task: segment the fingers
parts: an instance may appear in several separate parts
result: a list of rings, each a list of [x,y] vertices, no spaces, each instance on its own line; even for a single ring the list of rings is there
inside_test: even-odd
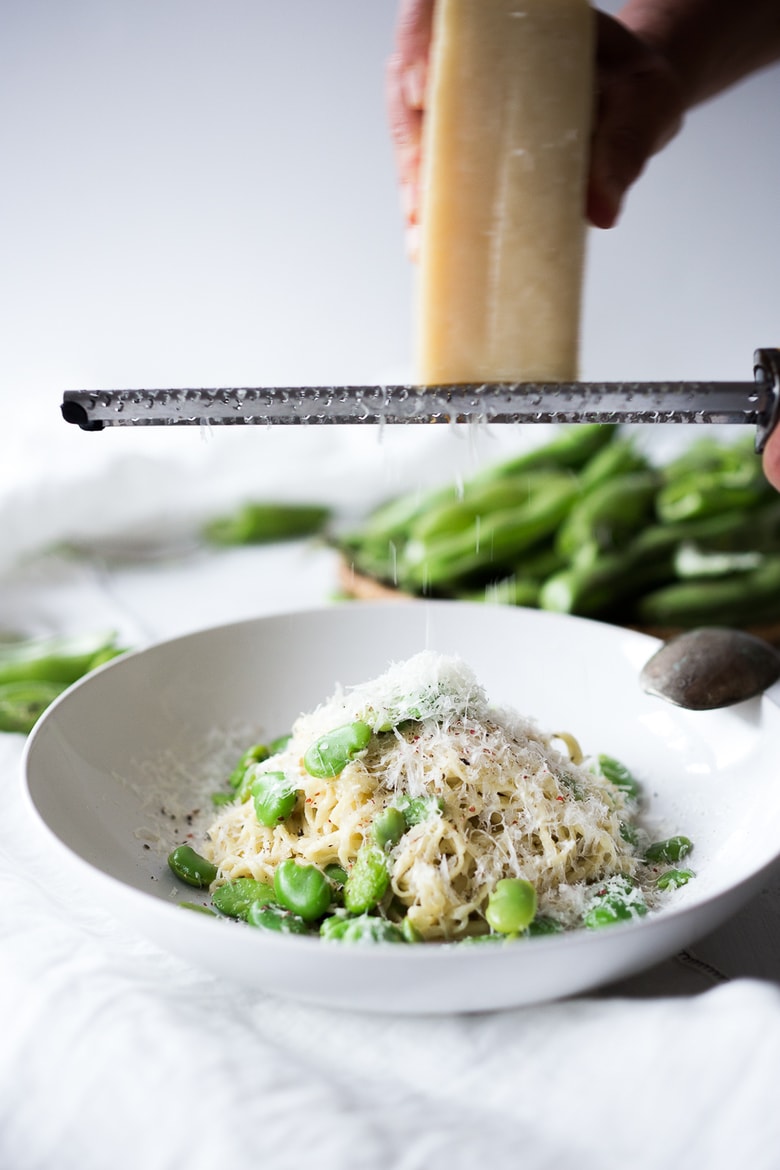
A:
[[[626,192],[641,173],[650,157],[671,139],[680,127],[684,106],[681,86],[670,64],[616,19],[597,11],[597,84],[595,126],[592,140],[586,211],[588,218],[596,227],[609,228],[617,221]],[[426,84],[435,0],[400,0],[397,20],[395,47],[387,66],[387,109],[400,185],[408,252],[415,258],[420,210],[420,167]]]
[[[763,468],[765,476],[775,489],[780,491],[780,430],[775,430],[769,439],[763,453]]]
[[[684,104],[680,85],[671,67],[662,56],[645,44],[616,20],[599,11],[597,15],[597,84],[595,126],[592,142],[586,214],[595,227],[609,228],[616,223],[626,191],[642,172],[649,158],[672,138],[681,125]]]
[[[401,189],[402,206],[407,232],[407,250],[415,256],[420,197],[420,161],[426,79],[435,0],[401,0],[396,27],[396,44],[387,66],[387,111]]]

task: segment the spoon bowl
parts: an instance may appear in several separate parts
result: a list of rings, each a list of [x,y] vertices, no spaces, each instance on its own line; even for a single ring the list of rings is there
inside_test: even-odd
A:
[[[760,694],[780,678],[780,652],[767,642],[745,631],[714,627],[702,627],[679,635],[665,643],[646,663],[640,674],[640,684],[646,693],[662,698],[677,706],[692,710],[710,710],[730,706]]]

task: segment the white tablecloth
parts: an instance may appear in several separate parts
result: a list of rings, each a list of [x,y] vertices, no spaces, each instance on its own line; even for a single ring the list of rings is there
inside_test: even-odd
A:
[[[22,800],[19,773],[22,738],[4,734],[0,739],[0,1165],[3,1170],[212,1170],[217,1166],[344,1170],[469,1170],[473,1167],[602,1170],[664,1166],[777,1168],[780,1164],[780,873],[768,875],[765,888],[743,913],[689,951],[632,980],[571,1001],[483,1016],[403,1019],[330,1012],[227,986],[163,952],[62,883],[57,864]],[[207,483],[228,504],[227,470],[238,458],[219,444],[188,447],[188,466],[152,462],[139,470],[109,459],[50,484],[39,475],[37,540],[29,505],[23,540],[6,540],[0,585],[0,628],[37,632],[112,627],[135,646],[212,623],[328,601],[335,587],[335,559],[330,551],[306,543],[211,553],[190,540]],[[342,449],[325,428],[312,439],[322,492],[336,491]],[[353,450],[351,489],[361,503],[369,498],[360,474],[381,492],[393,478],[377,483],[375,446]],[[283,454],[290,484],[303,499],[311,485],[312,450]],[[262,435],[253,476],[260,495],[278,479],[281,464],[264,462]],[[0,518],[17,515],[21,496],[0,495]],[[50,546],[65,537],[81,541],[80,553]],[[435,459],[411,459],[433,475]],[[164,480],[166,507],[153,507]]]

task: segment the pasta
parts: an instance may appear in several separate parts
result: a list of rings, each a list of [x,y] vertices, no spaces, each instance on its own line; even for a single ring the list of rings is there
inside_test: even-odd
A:
[[[360,868],[373,859],[383,876],[382,888],[369,913],[404,927],[408,937],[428,941],[452,941],[491,934],[489,906],[499,883],[520,883],[534,892],[533,926],[540,930],[593,925],[593,907],[619,906],[618,918],[637,917],[652,904],[656,870],[649,870],[642,851],[648,839],[638,824],[638,792],[625,770],[582,759],[577,741],[568,733],[546,734],[524,715],[491,706],[471,670],[458,659],[426,651],[393,666],[379,679],[338,692],[314,711],[299,717],[285,746],[267,758],[248,763],[234,798],[221,809],[208,830],[203,852],[218,872],[214,887],[248,878],[272,887],[278,868],[289,860],[324,871],[336,864],[345,875],[347,893]],[[284,816],[266,815],[273,802],[258,805],[258,794],[283,792],[289,796]],[[388,815],[398,829],[386,840],[379,832]],[[349,897],[346,910],[334,905],[335,917],[350,917]]]

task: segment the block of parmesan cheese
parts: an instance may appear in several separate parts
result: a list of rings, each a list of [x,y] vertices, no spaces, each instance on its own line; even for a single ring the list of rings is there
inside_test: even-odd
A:
[[[586,0],[438,0],[430,65],[423,157],[417,326],[418,376],[421,383],[504,381],[566,381],[576,379],[585,241],[585,188],[593,102],[594,14]]]

